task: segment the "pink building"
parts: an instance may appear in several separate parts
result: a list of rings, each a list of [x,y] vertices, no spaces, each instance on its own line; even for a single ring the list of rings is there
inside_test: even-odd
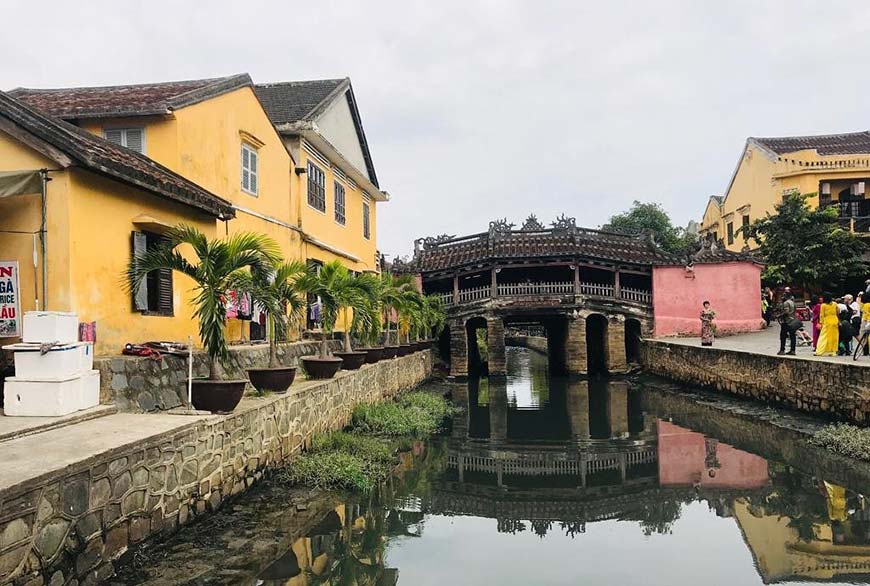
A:
[[[719,333],[732,333],[754,331],[764,328],[761,313],[761,276],[762,265],[747,255],[714,248],[705,247],[694,256],[691,265],[653,266],[653,297],[654,331],[656,337],[680,335],[700,336],[700,326],[699,315],[704,300],[709,300],[716,313],[715,323]]]

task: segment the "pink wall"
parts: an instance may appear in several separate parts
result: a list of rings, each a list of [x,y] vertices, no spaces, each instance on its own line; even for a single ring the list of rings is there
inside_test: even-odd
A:
[[[699,314],[705,299],[710,301],[717,314],[715,322],[719,332],[744,332],[762,329],[761,308],[761,287],[760,280],[761,266],[751,262],[740,261],[711,264],[696,264],[689,273],[684,266],[653,268],[653,302],[655,326],[655,336],[688,335],[700,335],[700,325]]]
[[[715,451],[718,467],[709,467],[704,436],[664,421],[659,420],[657,424],[658,436],[659,481],[661,486],[696,486],[722,488],[759,488],[769,485],[768,462],[763,458],[734,448],[726,444],[718,443]]]

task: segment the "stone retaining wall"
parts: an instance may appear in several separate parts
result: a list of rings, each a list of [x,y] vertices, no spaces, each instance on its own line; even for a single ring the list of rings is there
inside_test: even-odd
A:
[[[823,414],[837,419],[860,423],[870,422],[870,368],[847,363],[839,363],[760,354],[715,348],[703,348],[668,342],[644,340],[641,347],[641,362],[646,371],[683,383],[701,386],[810,413]]]
[[[98,583],[114,574],[113,563],[127,548],[157,534],[170,534],[193,518],[218,508],[224,500],[247,489],[269,469],[298,452],[314,433],[343,428],[355,403],[377,401],[411,388],[428,378],[432,371],[432,351],[425,351],[344,373],[329,381],[308,381],[294,385],[287,394],[244,399],[234,413],[185,423],[182,415],[177,429],[133,445],[120,445],[101,456],[82,461],[32,482],[25,482],[0,492],[0,585],[85,585]]]
[[[93,367],[101,372],[101,404],[116,404],[120,411],[135,412],[146,412],[171,409],[186,404],[188,367],[187,358],[166,354],[158,361],[148,358],[130,356],[96,357]],[[251,368],[260,368],[268,366],[269,351],[268,344],[231,347],[229,362],[219,369],[223,374],[222,378],[247,378],[246,369]],[[307,341],[278,345],[278,363],[288,366],[296,366],[300,357],[317,354],[320,342]],[[207,377],[207,359],[203,353],[194,353],[194,377]],[[330,342],[332,349],[339,349],[341,342],[334,340]]]
[[[505,344],[509,346],[515,346],[528,348],[544,354],[548,354],[548,347],[547,338],[543,337],[529,336],[507,336],[505,339]]]

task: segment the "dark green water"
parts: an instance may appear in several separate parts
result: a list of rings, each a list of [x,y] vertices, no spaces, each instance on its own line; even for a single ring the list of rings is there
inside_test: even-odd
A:
[[[403,459],[402,471],[375,497],[308,496],[269,486],[244,496],[232,509],[187,529],[124,569],[117,583],[177,584],[348,585],[551,585],[600,584],[625,585],[816,583],[870,583],[870,508],[863,495],[869,473],[802,445],[801,435],[777,428],[752,415],[757,407],[737,408],[739,414],[713,409],[677,393],[656,390],[656,384],[605,380],[571,380],[547,375],[545,357],[523,349],[510,348],[508,378],[499,382],[484,379],[452,387],[453,399],[465,408],[447,437],[422,445]]]

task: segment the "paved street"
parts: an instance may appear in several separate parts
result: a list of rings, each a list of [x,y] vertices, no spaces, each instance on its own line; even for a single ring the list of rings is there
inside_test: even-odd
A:
[[[779,350],[779,325],[776,324],[764,331],[717,338],[714,343],[714,348],[751,352],[759,354],[776,355]],[[811,347],[797,345],[796,350],[797,358],[803,359],[854,364],[861,366],[870,367],[870,357],[863,357],[854,362],[852,356],[844,357],[818,357],[814,355]],[[695,337],[687,338],[660,338],[661,341],[679,344],[701,346],[700,338]],[[807,332],[811,332],[811,324],[807,321],[804,326]],[[795,357],[785,356],[782,358],[793,359]]]

